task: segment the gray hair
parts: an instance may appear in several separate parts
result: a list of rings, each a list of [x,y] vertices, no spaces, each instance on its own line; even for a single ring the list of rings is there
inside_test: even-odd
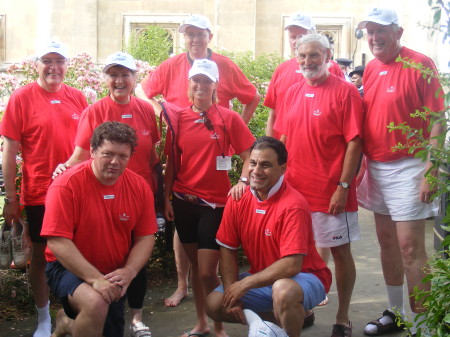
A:
[[[331,50],[331,47],[328,38],[324,35],[317,33],[311,33],[313,34],[309,34],[305,35],[297,41],[295,47],[296,51],[297,51],[300,45],[313,42],[316,42],[320,43],[325,50]]]
[[[401,28],[398,24],[394,23],[390,25],[393,32],[398,32]]]

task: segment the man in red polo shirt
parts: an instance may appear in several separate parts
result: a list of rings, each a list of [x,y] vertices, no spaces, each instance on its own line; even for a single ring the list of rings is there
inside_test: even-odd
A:
[[[425,106],[435,112],[444,111],[443,96],[436,97],[437,92],[443,93],[437,76],[426,78],[414,68],[404,67],[402,62],[395,61],[399,57],[406,58],[431,70],[436,75],[437,71],[433,61],[429,57],[402,46],[400,40],[403,33],[396,11],[386,8],[374,8],[369,13],[367,19],[359,23],[358,29],[366,29],[369,47],[375,58],[368,63],[364,71],[364,99],[365,117],[363,127],[363,150],[367,160],[367,170],[358,190],[359,205],[374,212],[377,236],[380,244],[382,268],[387,290],[389,305],[380,318],[369,322],[364,330],[364,334],[372,336],[380,335],[401,329],[396,323],[395,309],[401,316],[405,316],[403,293],[404,277],[407,281],[410,306],[414,317],[424,310],[420,302],[412,295],[415,287],[424,290],[430,289],[430,283],[420,282],[425,277],[426,265],[428,259],[425,247],[425,219],[436,214],[438,207],[438,200],[430,201],[434,192],[423,175],[433,166],[430,161],[424,162],[406,150],[393,152],[391,148],[399,143],[408,144],[407,135],[399,131],[389,132],[387,125],[391,123],[398,124],[405,122],[414,129],[422,129],[424,139],[429,139],[432,145],[437,143],[435,137],[444,132],[442,124],[435,124],[430,128],[430,118],[425,119],[410,117],[416,110],[423,111]],[[429,173],[437,176],[437,168]]]
[[[285,29],[288,33],[289,42],[291,50],[291,54],[295,57],[279,65],[272,76],[270,84],[263,104],[270,109],[266,130],[266,135],[275,137],[279,139],[281,135],[277,131],[273,129],[277,116],[280,112],[286,92],[293,84],[304,80],[303,76],[299,68],[298,62],[295,56],[295,45],[298,39],[304,35],[315,31],[316,27],[311,17],[300,13],[294,13],[289,19],[286,24]],[[344,78],[344,74],[338,65],[331,59],[328,64],[330,73],[332,73],[339,77]]]
[[[288,156],[285,146],[281,141],[265,136],[257,139],[251,149],[249,169],[249,186],[240,200],[228,199],[216,239],[220,247],[220,272],[223,284],[210,293],[207,299],[207,309],[209,316],[215,320],[246,324],[243,309],[250,309],[255,312],[272,316],[271,320],[281,326],[290,337],[300,336],[306,311],[311,309],[323,300],[331,284],[331,273],[316,250],[309,207],[304,197],[289,184],[284,177]],[[241,245],[250,264],[249,273],[238,273],[238,250]]]
[[[36,64],[39,76],[36,81],[15,91],[9,101],[0,128],[0,134],[4,136],[3,162],[2,166],[6,196],[5,200],[4,217],[7,224],[14,220],[16,224],[20,215],[19,200],[16,194],[16,157],[20,145],[23,159],[23,177],[21,187],[21,202],[25,208],[33,248],[32,252],[30,270],[30,282],[34,299],[38,313],[38,327],[33,337],[48,337],[51,332],[51,319],[49,313],[49,290],[46,282],[45,271],[46,262],[44,256],[46,241],[40,234],[45,208],[44,204],[47,190],[52,180],[52,171],[59,163],[68,158],[72,152],[79,119],[82,112],[88,105],[83,94],[78,90],[63,84],[64,77],[67,71],[68,55],[66,48],[58,42],[52,41],[43,46],[39,52]]]

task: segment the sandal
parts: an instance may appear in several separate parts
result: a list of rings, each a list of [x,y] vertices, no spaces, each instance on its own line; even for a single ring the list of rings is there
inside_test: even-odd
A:
[[[149,327],[147,326],[142,322],[139,322],[133,325],[130,325],[130,337],[151,337],[151,333]]]
[[[333,327],[331,337],[352,337],[352,323],[353,322],[349,321],[348,326],[343,325],[339,324],[334,324]]]
[[[367,324],[365,329],[364,330],[364,334],[370,336],[377,336],[385,334],[396,331],[400,331],[404,330],[405,326],[402,322],[399,326],[396,322],[400,319],[395,314],[388,310],[383,311],[383,316],[376,320],[371,321]],[[393,322],[385,324],[381,323],[380,320],[385,316],[389,316],[392,320]],[[367,329],[369,325],[373,325],[377,326],[375,331],[371,331],[371,329]]]

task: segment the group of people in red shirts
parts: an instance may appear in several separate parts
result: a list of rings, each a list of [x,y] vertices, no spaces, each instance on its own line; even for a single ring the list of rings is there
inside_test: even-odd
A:
[[[255,139],[247,126],[262,96],[232,61],[207,47],[213,36],[209,19],[200,15],[192,15],[178,29],[185,37],[187,51],[163,62],[136,87],[136,64],[131,55],[121,52],[109,55],[103,71],[110,94],[89,107],[81,92],[64,84],[68,56],[63,44],[53,41],[42,47],[37,60],[39,79],[12,94],[0,127],[0,133],[4,138],[3,169],[6,193],[4,214],[7,225],[20,216],[15,187],[15,159],[20,144],[24,161],[21,200],[25,207],[33,248],[30,271],[30,280],[38,314],[38,326],[34,337],[50,336],[49,289],[61,300],[64,309],[58,312],[54,336],[124,336],[124,298],[130,306],[130,336],[151,336],[150,328],[143,322],[142,309],[147,287],[145,264],[152,252],[156,227],[154,200],[161,166],[154,147],[160,141],[155,115],[161,113],[167,126],[163,213],[166,219],[175,222],[174,246],[178,281],[177,291],[165,301],[167,306],[176,306],[187,294],[189,272],[196,308],[197,324],[182,336],[207,336],[211,331],[207,317],[214,319],[214,335],[227,336],[222,322],[248,323],[246,308],[279,325],[284,336],[299,337],[303,327],[314,324],[314,306],[326,304],[332,276],[327,266],[330,253],[334,260],[338,307],[331,337],[351,337],[352,331],[349,309],[356,273],[350,243],[360,239],[358,204],[374,212],[389,305],[381,318],[368,323],[363,333],[375,336],[403,328],[396,324],[396,311],[404,316],[403,281],[405,274],[410,295],[415,286],[426,289],[430,285],[421,282],[427,257],[424,247],[424,219],[435,214],[433,190],[423,175],[432,165],[414,158],[408,151],[392,152],[391,147],[407,140],[400,132],[389,132],[386,124],[406,122],[422,130],[433,145],[443,126],[408,115],[425,106],[434,111],[443,111],[443,99],[434,95],[440,87],[436,78],[429,81],[413,69],[402,68],[398,55],[437,70],[428,57],[400,45],[403,30],[393,9],[373,8],[358,27],[367,30],[368,45],[375,58],[364,69],[364,101],[355,86],[346,81],[338,65],[332,59],[332,49],[327,38],[317,33],[312,17],[295,12],[285,25],[294,57],[280,65],[274,73],[263,104],[270,109],[266,136]],[[235,152],[244,162],[239,182],[232,188],[227,174]],[[250,263],[249,273],[238,273],[237,252],[241,246]],[[249,327],[251,337],[266,329],[269,336],[278,336],[262,318],[257,328]],[[229,109],[233,97],[243,104],[241,115]],[[422,312],[420,301],[410,300],[412,313]],[[165,98],[161,103],[152,99],[160,94]]]

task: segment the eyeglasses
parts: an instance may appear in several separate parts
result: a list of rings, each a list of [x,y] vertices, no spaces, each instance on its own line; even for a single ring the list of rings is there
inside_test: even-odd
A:
[[[55,60],[49,59],[44,59],[40,58],[39,60],[45,65],[47,66],[54,65],[61,66],[65,64],[67,60],[68,59],[59,59]]]
[[[207,33],[203,31],[201,32],[196,33],[188,32],[190,33],[185,33],[184,36],[189,38],[190,40],[194,40],[196,38],[200,39],[198,40],[205,39],[207,37]]]
[[[213,131],[214,129],[213,125],[210,119],[209,119],[206,111],[202,111],[200,114],[200,115],[202,118],[205,126],[209,131]]]

